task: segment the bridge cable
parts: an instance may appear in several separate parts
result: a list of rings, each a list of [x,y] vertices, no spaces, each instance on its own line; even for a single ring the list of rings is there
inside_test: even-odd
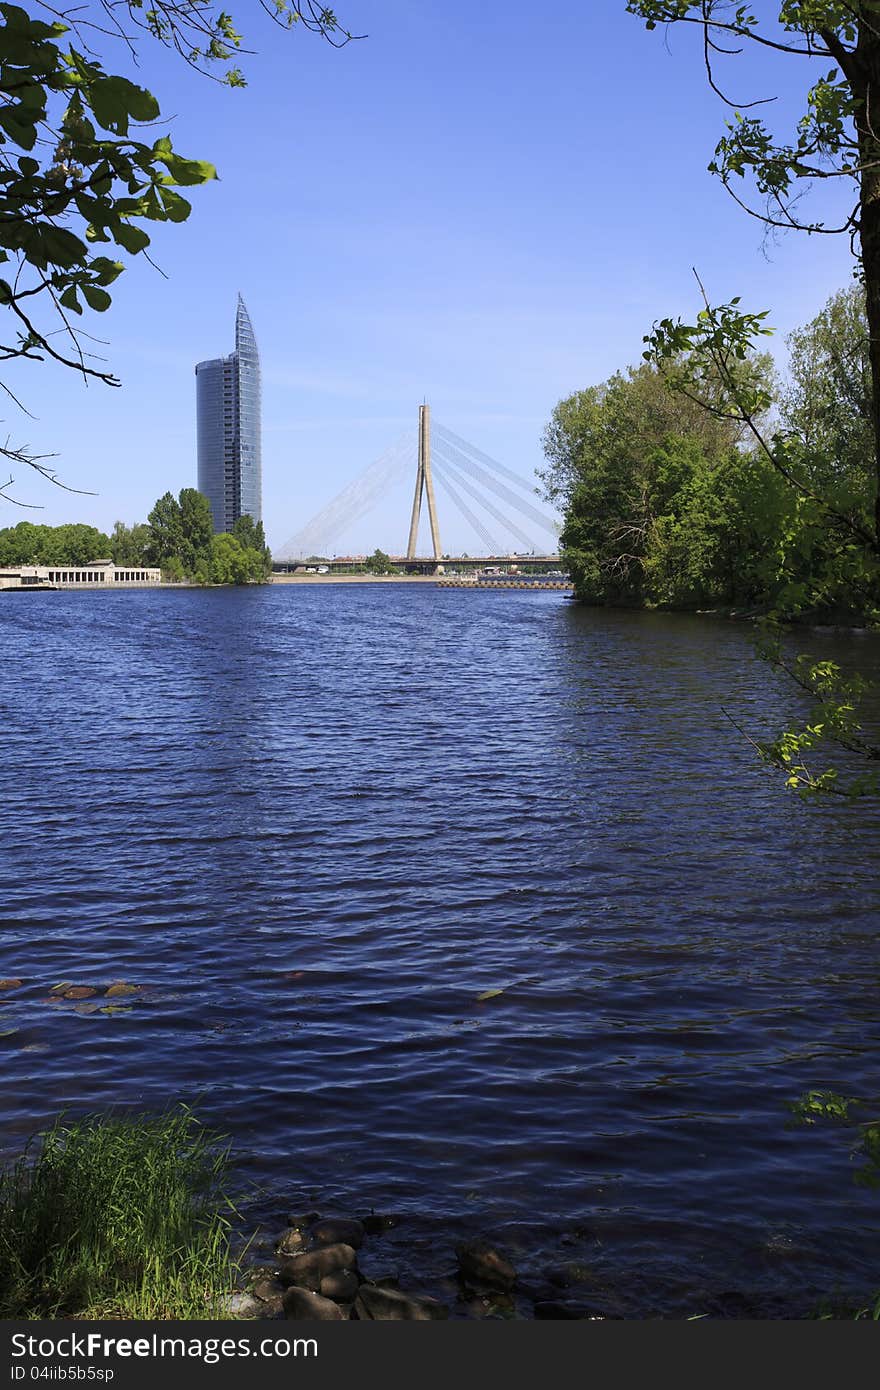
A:
[[[483,485],[549,533],[558,536],[560,528],[548,514],[543,513],[519,497],[480,466],[466,456],[455,446],[443,441],[439,442],[434,440],[434,453],[439,452],[443,461],[467,472],[481,481]]]
[[[395,483],[413,471],[417,446],[414,432],[409,431],[388,450],[365,469],[302,527],[283,547],[277,558],[281,560],[324,554],[331,541],[373,508]]]
[[[506,516],[470,482],[444,457],[435,450],[434,465],[436,476],[449,476],[448,470],[452,470],[451,475],[456,485],[461,487],[468,493],[509,532],[530,550],[536,552],[541,549],[531,538]],[[501,552],[497,548],[490,553],[497,554]],[[436,470],[439,461],[442,472]]]
[[[433,425],[433,434],[443,439],[449,444],[469,454],[489,468],[502,475],[525,491],[533,495],[537,495],[537,490],[533,482],[526,479],[521,475],[503,465],[451,430],[435,421]]]
[[[438,469],[434,466],[433,471],[434,477],[446,491],[453,502],[479,537],[486,549],[487,556],[501,553],[497,542],[458,494],[449,479],[444,469]]]

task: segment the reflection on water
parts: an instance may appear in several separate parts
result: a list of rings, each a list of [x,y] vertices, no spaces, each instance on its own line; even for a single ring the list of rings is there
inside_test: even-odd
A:
[[[526,1274],[560,1259],[586,1261],[605,1305],[625,1313],[802,1314],[821,1295],[879,1287],[875,1195],[854,1185],[848,1138],[830,1127],[789,1128],[787,1103],[811,1086],[877,1096],[877,812],[864,806],[800,804],[758,767],[723,712],[759,733],[786,715],[792,695],[751,658],[748,633],[732,624],[676,616],[585,612],[557,593],[436,591],[425,585],[7,596],[2,609],[2,976],[24,982],[0,995],[1,1099],[7,1149],[62,1106],[152,1105],[183,1096],[234,1137],[243,1182],[259,1185],[247,1210],[273,1227],[296,1205],[396,1212],[399,1224],[385,1239],[386,1260],[441,1288],[454,1239],[470,1229],[502,1241]],[[64,981],[105,990],[114,979],[139,985],[135,995],[47,1000],[49,988]]]

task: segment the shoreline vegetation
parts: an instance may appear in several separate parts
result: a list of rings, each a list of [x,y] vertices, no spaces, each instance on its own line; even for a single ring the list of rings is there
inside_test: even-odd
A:
[[[872,470],[869,336],[861,286],[855,285],[832,296],[813,321],[789,335],[788,379],[781,381],[770,356],[743,347],[739,389],[752,388],[762,406],[755,420],[758,441],[785,439],[786,466],[769,456],[725,397],[731,386],[705,368],[705,401],[688,387],[687,371],[696,370],[697,349],[660,354],[651,336],[641,363],[559,401],[543,436],[546,464],[541,474],[545,497],[564,512],[560,557],[573,582],[575,597],[591,606],[689,612],[722,611],[772,617],[780,623],[862,627],[880,624],[880,571],[876,555],[855,543],[847,528],[868,527],[877,488]]]
[[[62,1116],[0,1173],[0,1318],[193,1319],[222,1315],[223,1299],[239,1273],[228,1242],[234,1209],[229,1194],[230,1150],[183,1105],[155,1115],[93,1115],[69,1121]]]
[[[201,586],[264,583],[271,577],[272,557],[261,525],[246,514],[238,519],[231,533],[215,533],[209,500],[195,489],[183,488],[176,499],[169,491],[156,501],[146,523],[129,527],[118,520],[110,536],[89,525],[66,524],[55,527],[24,522],[0,530],[0,566],[55,565],[86,566],[104,558],[121,567],[159,567],[164,585],[187,582]]]
[[[372,1320],[609,1320],[627,1316],[583,1260],[562,1261],[523,1277],[503,1252],[483,1238],[450,1238],[449,1272],[443,1281],[443,1297],[403,1289],[389,1259],[383,1268],[380,1250],[375,1274],[362,1271],[361,1260],[373,1261],[376,1251],[363,1248],[398,1224],[397,1217],[370,1212],[362,1217],[321,1215],[318,1211],[292,1214],[272,1244],[272,1261],[250,1255],[255,1236],[240,1248],[235,1225],[242,1217],[231,1195],[232,1153],[225,1138],[205,1128],[190,1108],[180,1103],[160,1113],[92,1114],[77,1120],[57,1119],[0,1172],[0,1317],[7,1319],[188,1320],[282,1319],[303,1321]],[[877,1319],[880,1303],[872,1294],[857,1302],[822,1305],[798,1318]],[[697,1307],[683,1318],[761,1316],[745,1292],[728,1307]]]

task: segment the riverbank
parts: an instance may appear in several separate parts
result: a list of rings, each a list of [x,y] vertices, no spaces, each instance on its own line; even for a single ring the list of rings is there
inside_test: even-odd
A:
[[[425,584],[432,584],[437,587],[474,590],[495,589],[541,590],[556,589],[570,591],[572,586],[567,580],[543,580],[536,578],[475,579],[440,575],[387,575],[381,576],[365,574],[296,574],[292,575],[274,574],[270,582],[274,584]]]
[[[336,574],[299,573],[295,574],[274,574],[269,578],[272,584],[400,584],[437,584],[439,576],[433,575],[399,574],[391,575],[356,574]]]

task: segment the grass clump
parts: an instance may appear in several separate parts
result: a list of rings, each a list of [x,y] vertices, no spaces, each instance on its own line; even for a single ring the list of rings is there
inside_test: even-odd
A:
[[[27,1146],[22,1156],[0,1173],[0,1318],[63,1317],[184,1320],[223,1316],[222,1297],[235,1287],[238,1270],[230,1252],[228,1215],[236,1211],[226,1191],[230,1151],[184,1105],[160,1114],[92,1115],[71,1123],[61,1119]]]

